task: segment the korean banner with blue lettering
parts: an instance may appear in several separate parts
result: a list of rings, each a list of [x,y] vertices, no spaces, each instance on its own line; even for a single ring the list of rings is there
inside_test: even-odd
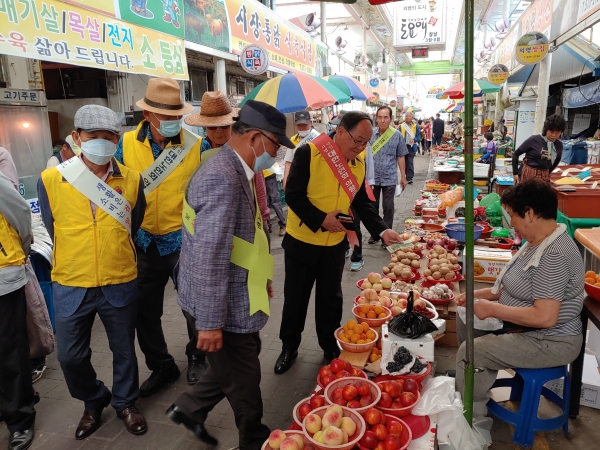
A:
[[[176,37],[113,18],[56,0],[0,0],[0,53],[29,58],[131,73],[138,73],[160,77],[168,77],[188,80],[188,73],[183,40]]]
[[[562,106],[565,108],[576,108],[593,105],[594,104],[600,103],[600,81],[596,81],[582,86],[564,90],[562,101]]]

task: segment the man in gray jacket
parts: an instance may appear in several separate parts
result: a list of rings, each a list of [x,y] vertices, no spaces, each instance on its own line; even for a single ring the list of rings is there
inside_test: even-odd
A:
[[[194,319],[198,336],[197,347],[206,352],[210,366],[190,391],[181,395],[165,413],[176,423],[183,424],[203,442],[216,447],[217,442],[203,426],[208,414],[224,397],[228,400],[233,410],[239,433],[239,449],[244,450],[259,450],[269,435],[269,428],[262,423],[263,407],[260,386],[261,373],[258,355],[261,347],[259,332],[268,320],[273,265],[255,192],[254,175],[272,166],[279,146],[293,147],[292,142],[285,136],[286,120],[284,115],[266,103],[250,100],[245,104],[232,128],[232,138],[211,159],[204,163],[192,178],[184,199],[184,225],[178,277],[178,302],[185,314]]]
[[[26,320],[27,310],[25,295],[25,285],[28,279],[25,263],[29,255],[32,240],[31,213],[28,204],[15,189],[12,182],[0,171],[0,337],[0,410],[10,432],[8,450],[24,450],[31,446],[34,436],[33,428],[35,419],[34,396],[30,367],[30,352]]]

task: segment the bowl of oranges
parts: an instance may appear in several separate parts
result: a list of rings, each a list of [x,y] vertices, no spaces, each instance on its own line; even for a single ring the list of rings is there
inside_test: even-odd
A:
[[[392,316],[391,310],[383,306],[378,305],[362,304],[354,307],[352,311],[356,319],[359,324],[366,323],[371,327],[378,327],[389,321]]]
[[[600,274],[596,274],[595,272],[591,271],[587,271],[585,275],[585,283],[584,288],[589,297],[599,302],[600,302]]]
[[[342,349],[354,353],[358,353],[369,352],[376,344],[379,336],[377,332],[371,328],[366,322],[359,323],[351,318],[344,326],[337,329],[334,334],[337,341]]]

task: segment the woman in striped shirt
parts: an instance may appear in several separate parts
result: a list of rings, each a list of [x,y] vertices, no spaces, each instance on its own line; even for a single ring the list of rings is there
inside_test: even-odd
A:
[[[492,288],[476,290],[474,312],[479,319],[495,317],[504,321],[504,329],[491,333],[476,330],[474,367],[485,369],[475,375],[474,400],[486,403],[489,398],[489,390],[495,381],[498,370],[509,368],[544,368],[570,364],[577,356],[582,346],[582,326],[580,317],[584,296],[584,267],[582,258],[576,245],[567,233],[564,225],[556,223],[558,201],[555,193],[549,184],[539,179],[530,179],[504,192],[501,201],[504,208],[511,218],[511,226],[527,241],[504,269]],[[457,317],[457,333],[460,346],[457,356],[456,388],[464,394],[464,374],[460,367],[464,367],[466,330],[464,323]],[[465,306],[465,293],[457,299],[458,306]]]

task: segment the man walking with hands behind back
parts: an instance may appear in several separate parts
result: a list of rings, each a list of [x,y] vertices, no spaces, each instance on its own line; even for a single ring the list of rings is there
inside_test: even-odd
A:
[[[432,129],[432,135],[433,139],[432,144],[434,146],[438,146],[441,144],[442,140],[445,130],[445,126],[444,121],[440,117],[440,113],[436,113],[436,118],[433,122]]]

